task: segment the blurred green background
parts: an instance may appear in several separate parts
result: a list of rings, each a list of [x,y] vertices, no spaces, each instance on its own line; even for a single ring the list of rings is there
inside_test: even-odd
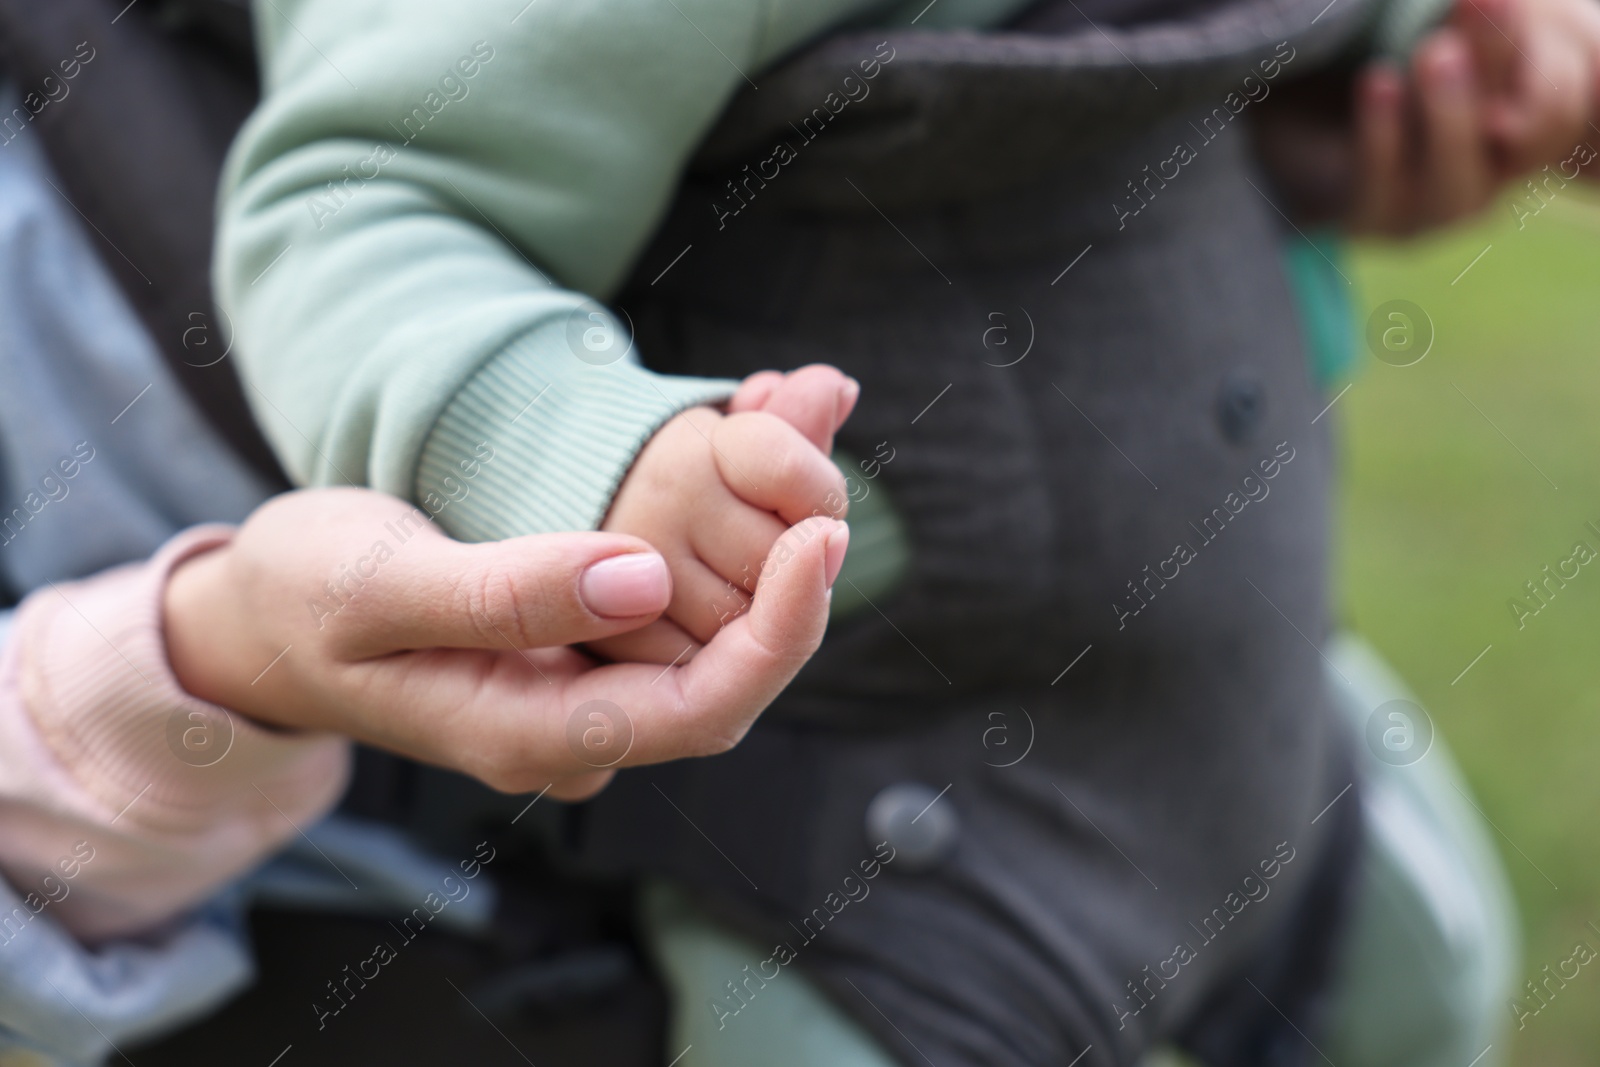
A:
[[[1357,247],[1346,270],[1355,285],[1359,326],[1384,301],[1406,299],[1425,309],[1436,331],[1432,351],[1413,367],[1393,367],[1373,357],[1363,342],[1350,388],[1333,408],[1342,464],[1338,594],[1341,622],[1373,643],[1414,688],[1462,763],[1483,809],[1498,827],[1497,844],[1521,905],[1525,954],[1521,982],[1569,957],[1580,940],[1599,950],[1600,869],[1600,558],[1589,564],[1520,629],[1510,599],[1536,607],[1523,585],[1570,556],[1580,538],[1600,553],[1600,494],[1600,198],[1573,185],[1535,215],[1521,219],[1503,202],[1477,224],[1415,245]],[[1587,1067],[1600,1061],[1600,965],[1596,960],[1514,1038],[1512,1063],[1529,1067]]]

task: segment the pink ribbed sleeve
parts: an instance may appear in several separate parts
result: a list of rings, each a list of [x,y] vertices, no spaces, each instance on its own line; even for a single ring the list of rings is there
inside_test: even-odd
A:
[[[183,560],[229,541],[232,528],[208,525],[179,534],[147,562],[108,570],[83,581],[45,586],[22,601],[0,657],[0,871],[19,894],[47,904],[49,914],[86,942],[149,928],[210,896],[218,887],[256,864],[336,804],[349,778],[349,744],[340,738],[267,729],[184,693],[168,666],[163,639],[162,596],[169,573]]]

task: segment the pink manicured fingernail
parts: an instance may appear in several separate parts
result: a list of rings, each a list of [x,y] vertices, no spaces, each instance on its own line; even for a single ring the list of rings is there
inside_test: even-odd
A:
[[[611,557],[594,563],[581,574],[579,585],[580,598],[593,614],[609,618],[627,618],[656,613],[667,608],[671,594],[671,580],[665,560],[654,552],[638,552]]]
[[[841,522],[837,529],[829,536],[826,546],[826,586],[831,589],[834,584],[841,569],[849,543],[850,533],[848,525]]]

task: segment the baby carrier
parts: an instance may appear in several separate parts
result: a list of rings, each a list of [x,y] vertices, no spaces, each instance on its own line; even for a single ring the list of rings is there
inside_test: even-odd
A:
[[[1326,807],[1355,780],[1323,683],[1330,452],[1280,254],[1282,194],[1254,162],[1247,111],[1293,78],[1339,62],[1369,13],[1362,5],[1288,2],[1138,5],[1044,3],[998,34],[865,30],[834,36],[765,74],[739,95],[697,153],[666,220],[621,296],[648,366],[667,372],[737,378],[762,368],[832,362],[862,382],[861,403],[837,441],[850,455],[894,457],[854,472],[899,517],[911,550],[904,578],[830,631],[821,650],[738,748],[723,757],[623,772],[568,831],[569,848],[597,871],[664,874],[780,958],[787,953],[904,1062],[1129,1064],[1155,1040],[1177,1039],[1219,1064],[1298,1062],[1317,1055],[1291,1028],[1313,1029],[1319,975],[1357,848],[1358,805]],[[840,881],[871,856],[884,831],[911,862],[886,864],[869,904],[838,906]],[[705,990],[705,1011],[734,1012],[760,989],[739,973],[730,988]],[[1000,724],[1017,740],[1004,758],[984,743]]]
[[[1314,1056],[1294,1032],[1312,1029],[1359,842],[1354,774],[1322,685],[1329,452],[1280,258],[1281,196],[1253,161],[1248,110],[1290,80],[1341,63],[1370,20],[1362,0],[1084,5],[1046,0],[1002,32],[853,31],[833,35],[759,76],[706,138],[633,281],[619,297],[652,369],[723,377],[826,360],[863,382],[861,406],[839,439],[854,456],[894,455],[870,480],[904,529],[911,562],[902,578],[832,630],[818,655],[735,751],[717,758],[624,772],[596,801],[566,809],[540,804],[520,825],[524,847],[495,946],[435,939],[436,967],[500,988],[517,1010],[497,1019],[538,1062],[650,1062],[660,1055],[661,998],[629,944],[629,885],[646,876],[677,881],[733,926],[786,954],[906,1062],[1128,1064],[1156,1041],[1177,1040],[1216,1064],[1296,1063]],[[157,340],[242,453],[268,463],[226,359],[196,370],[190,306],[205,287],[213,185],[223,149],[254,96],[243,4],[198,0],[127,10],[76,110],[40,116],[40,129],[72,196],[110,245],[141,241],[159,276],[124,280]],[[141,1054],[139,1062],[197,1062],[279,1026],[326,977],[319,966],[369,934],[354,918],[257,916],[264,979],[218,1017]],[[366,751],[345,810],[394,823],[452,855],[524,806],[457,777]],[[302,1046],[304,1057],[417,1057],[433,1047],[519,1062],[417,993],[418,1034],[384,1018]],[[106,40],[109,5],[80,0],[39,9],[0,3],[0,57],[24,83],[65,44]],[[189,185],[170,212],[138,220],[124,201],[176,170]],[[736,1011],[766,970],[706,992],[707,1011]],[[136,125],[164,127],[182,167],[138,139]],[[160,87],[165,104],[118,102],[110,85]],[[872,869],[872,904],[843,901]],[[990,742],[999,723],[1015,742],[1001,757]],[[140,48],[149,63],[113,66]]]

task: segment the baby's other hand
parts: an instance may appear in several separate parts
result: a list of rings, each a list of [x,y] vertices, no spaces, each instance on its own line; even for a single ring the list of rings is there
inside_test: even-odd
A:
[[[723,626],[746,610],[771,548],[785,530],[813,514],[843,517],[846,497],[843,477],[814,440],[771,411],[740,410],[724,415],[708,407],[696,407],[671,419],[646,444],[620,487],[601,529],[632,534],[649,542],[666,559],[673,578],[672,600],[664,617],[639,630],[590,644],[592,649],[612,659],[683,664]],[[768,379],[745,395],[796,413],[810,432],[830,441],[840,417],[840,383],[818,391],[819,376],[808,374],[791,388],[790,378]],[[842,562],[846,535],[830,540],[827,562],[830,583]],[[811,407],[799,402],[803,396],[814,398]]]

